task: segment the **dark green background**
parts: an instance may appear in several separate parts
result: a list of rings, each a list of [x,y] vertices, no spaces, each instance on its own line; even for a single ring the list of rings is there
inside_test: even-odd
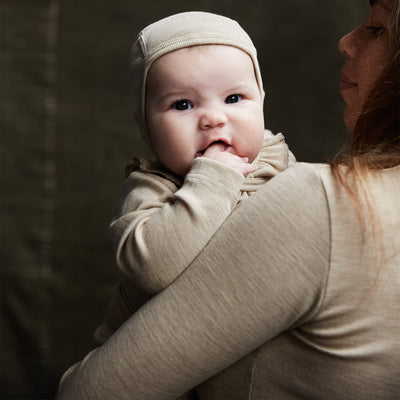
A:
[[[337,50],[337,39],[363,18],[367,8],[367,0],[289,0],[281,2],[270,0],[203,0],[148,0],[141,2],[129,0],[0,0],[1,10],[1,99],[1,259],[1,356],[0,399],[52,399],[60,374],[74,362],[80,359],[93,347],[92,332],[100,322],[105,305],[117,278],[107,227],[116,205],[125,165],[132,155],[147,152],[135,135],[131,116],[128,76],[128,52],[137,32],[148,23],[172,13],[188,10],[205,10],[223,14],[238,20],[252,37],[257,47],[266,91],[266,125],[275,132],[283,131],[293,152],[302,161],[324,161],[338,150],[347,135],[341,119],[343,105],[338,91],[340,67],[344,59]]]

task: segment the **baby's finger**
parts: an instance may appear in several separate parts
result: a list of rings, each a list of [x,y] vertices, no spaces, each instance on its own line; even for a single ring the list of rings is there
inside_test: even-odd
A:
[[[208,155],[218,152],[222,152],[227,150],[226,149],[227,145],[225,143],[221,142],[216,142],[212,144],[205,150],[203,155],[207,156]]]
[[[225,151],[231,153],[231,154],[235,154],[234,150],[232,146],[226,146]]]
[[[241,171],[243,175],[246,175],[253,172],[257,170],[257,166],[253,164],[243,164],[242,170]]]

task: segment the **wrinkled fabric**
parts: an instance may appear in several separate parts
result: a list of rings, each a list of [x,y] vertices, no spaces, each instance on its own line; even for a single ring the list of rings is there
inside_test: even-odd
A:
[[[263,184],[294,162],[294,157],[290,152],[282,134],[274,135],[266,129],[262,149],[254,162],[258,167],[255,172],[246,176],[223,164],[206,158],[197,158],[184,181],[158,163],[144,159],[134,159],[128,168],[131,172],[124,184],[121,204],[110,228],[116,251],[116,261],[122,272],[123,276],[107,310],[104,324],[96,330],[95,341],[100,344],[152,295],[156,294],[173,282],[195,258],[236,206],[252,194]]]
[[[275,398],[286,400],[320,398],[331,400],[342,399],[397,399],[400,392],[399,366],[400,360],[400,321],[397,314],[400,301],[400,215],[398,204],[400,189],[400,167],[376,172],[367,184],[379,225],[367,224],[363,227],[348,195],[332,176],[328,165],[296,164],[268,182],[232,213],[201,253],[176,281],[148,302],[137,312],[104,344],[66,373],[60,385],[58,399],[120,399],[153,400],[174,399],[189,389],[214,376],[213,381],[200,397],[206,399],[219,398],[265,400]],[[243,381],[238,380],[234,370],[229,380],[229,365],[250,356],[251,376],[243,375]],[[244,394],[236,391],[241,385],[249,387]],[[370,217],[364,207],[363,214],[367,221]],[[381,230],[375,232],[370,226],[380,226]]]

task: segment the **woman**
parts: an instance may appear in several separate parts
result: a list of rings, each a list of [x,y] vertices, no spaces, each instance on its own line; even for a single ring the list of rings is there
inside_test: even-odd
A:
[[[400,253],[400,213],[398,202],[400,190],[399,59],[400,0],[373,0],[367,21],[340,41],[339,48],[347,57],[342,73],[341,92],[346,103],[345,122],[353,133],[350,155],[336,160],[330,165],[298,164],[271,180],[231,216],[189,268],[170,286],[151,300],[102,346],[91,353],[80,363],[67,372],[60,386],[58,399],[173,399],[206,380],[197,390],[200,399],[398,399],[400,391]],[[262,230],[254,231],[254,226],[262,226]]]

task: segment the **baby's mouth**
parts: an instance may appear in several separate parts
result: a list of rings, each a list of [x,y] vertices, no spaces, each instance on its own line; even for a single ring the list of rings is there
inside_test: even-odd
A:
[[[207,149],[214,145],[219,144],[224,146],[224,149],[229,146],[225,141],[221,140],[216,140],[218,141],[214,141],[209,144],[202,150],[196,153],[196,157],[200,157],[203,156]]]

